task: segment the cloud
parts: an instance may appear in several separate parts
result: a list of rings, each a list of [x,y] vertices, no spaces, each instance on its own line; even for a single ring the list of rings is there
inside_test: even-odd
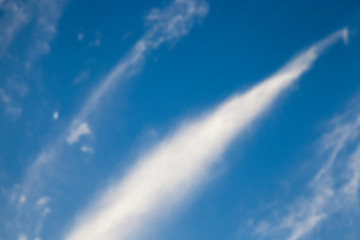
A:
[[[0,98],[2,102],[6,104],[11,102],[11,100],[10,96],[6,93],[4,89],[0,89]]]
[[[90,71],[89,70],[85,70],[83,71],[76,77],[75,78],[73,81],[74,86],[75,85],[89,78],[90,74]]]
[[[0,56],[2,56],[7,49],[17,31],[25,25],[29,21],[27,12],[24,5],[21,1],[8,1],[0,5],[0,9],[4,12],[4,16],[2,18],[0,22],[0,28],[2,33],[0,36]]]
[[[101,46],[100,33],[98,32],[96,32],[96,36],[95,40],[89,43],[89,46],[96,47],[97,47]]]
[[[353,116],[349,118],[347,113],[339,117],[332,121],[332,130],[324,135],[319,145],[321,154],[320,157],[327,159],[325,163],[307,185],[307,191],[300,194],[289,206],[289,211],[280,210],[280,216],[274,218],[271,216],[261,222],[257,227],[265,224],[269,227],[255,231],[268,240],[270,235],[275,239],[280,239],[297,240],[312,233],[320,224],[331,220],[331,216],[348,208],[353,208],[357,206],[359,198],[360,172],[360,116],[353,107],[351,111]]]
[[[163,43],[170,41],[174,41],[187,34],[196,19],[203,18],[207,12],[207,4],[201,0],[176,0],[163,10],[152,10],[151,16],[158,16],[158,20],[148,20],[148,29],[143,36],[135,44],[128,54],[118,63],[89,95],[80,109],[78,114],[74,116],[72,122],[65,131],[70,133],[65,140],[70,144],[76,142],[80,136],[91,133],[87,123],[87,117],[98,109],[98,105],[102,98],[108,94],[119,82],[133,75],[139,71],[147,53],[157,48]],[[62,145],[63,137],[61,134],[46,151],[41,152],[32,165],[28,170],[28,177],[36,180],[31,176],[41,174],[42,169],[46,167],[52,161],[56,161],[56,155],[61,151]],[[25,188],[29,188],[30,183],[34,182],[27,179]],[[39,179],[38,175],[35,179]]]
[[[78,33],[77,38],[77,39],[79,42],[83,40],[84,39],[84,35],[82,33]]]
[[[20,204],[24,204],[27,200],[26,196],[25,195],[21,195],[23,196],[20,196],[19,202]]]
[[[69,144],[73,144],[73,143],[78,141],[80,137],[86,135],[90,135],[91,133],[91,131],[87,123],[81,123],[75,128],[73,128],[70,134],[66,139]]]
[[[4,88],[0,88],[0,104],[1,102],[4,104],[5,114],[13,119],[15,119],[19,117],[22,113],[22,109],[19,105],[19,99],[20,99],[25,96],[28,92],[29,91],[27,86],[24,82],[16,80],[15,76],[8,79]]]
[[[26,235],[23,234],[19,236],[18,239],[19,240],[27,240],[28,239]]]
[[[46,217],[51,211],[51,209],[47,207],[43,210],[42,215],[42,217]]]
[[[124,178],[114,183],[98,197],[88,209],[77,218],[73,227],[66,236],[65,240],[73,240],[90,239],[95,240],[106,239],[110,240],[130,238],[142,231],[143,227],[153,223],[152,218],[166,209],[170,208],[187,196],[201,181],[213,165],[224,152],[232,140],[241,133],[274,103],[278,96],[311,67],[318,56],[325,48],[342,38],[343,31],[339,31],[302,53],[273,75],[243,94],[236,94],[206,114],[181,126],[170,136],[161,142],[147,153],[140,157],[133,168],[129,170]],[[163,15],[154,10],[148,18],[153,21],[161,21]]]
[[[32,22],[35,23],[35,27],[32,29],[33,39],[30,43],[28,50],[28,57],[27,62],[29,67],[33,60],[39,56],[45,54],[49,51],[49,42],[54,36],[56,32],[56,26],[61,14],[62,9],[65,4],[66,0],[56,0],[52,1],[42,0],[34,0],[26,1],[14,0],[12,1],[6,1],[0,6],[0,10],[4,11],[4,15],[0,21],[0,30],[2,34],[0,36],[0,57],[2,57],[7,51],[10,45],[19,31]]]
[[[50,198],[46,196],[42,196],[44,197],[39,198],[37,202],[36,203],[37,206],[43,206],[47,204],[49,202]]]
[[[59,115],[59,113],[57,111],[53,113],[53,119],[56,120],[58,119]]]
[[[85,153],[94,153],[94,152],[93,148],[92,148],[88,146],[84,145],[81,147],[81,151]]]
[[[158,20],[147,20],[147,29],[144,34],[134,45],[127,55],[119,61],[119,62],[93,90],[78,111],[71,121],[62,131],[65,134],[60,134],[54,137],[47,147],[43,148],[32,163],[27,169],[19,188],[14,188],[14,194],[18,196],[26,193],[33,202],[27,202],[28,205],[34,204],[33,200],[38,198],[43,195],[43,188],[50,180],[54,180],[49,172],[56,172],[51,170],[57,164],[59,164],[59,157],[68,146],[64,145],[65,139],[68,144],[73,144],[82,136],[91,132],[88,126],[89,120],[89,115],[97,111],[100,102],[104,96],[109,96],[109,92],[114,89],[119,82],[129,78],[140,71],[142,65],[147,55],[152,51],[158,48],[160,45],[170,41],[175,41],[186,35],[192,27],[195,21],[203,18],[207,12],[207,4],[201,0],[176,0],[162,10],[153,10],[151,14],[158,14]],[[28,208],[21,208],[15,207],[15,211],[20,211],[16,215],[29,217],[23,218],[25,222],[21,225],[34,226],[31,219],[38,217]],[[66,164],[66,159],[62,159],[61,164]],[[52,13],[52,7],[48,13]],[[48,31],[51,32],[51,27]]]
[[[84,119],[93,111],[97,108],[99,101],[119,82],[133,75],[139,71],[147,54],[151,51],[156,49],[165,42],[174,41],[187,34],[191,28],[195,20],[203,18],[207,14],[208,8],[206,3],[201,0],[176,0],[163,10],[153,9],[147,18],[148,29],[144,36],[138,40],[130,51],[110,72],[94,91],[90,95],[76,119]]]

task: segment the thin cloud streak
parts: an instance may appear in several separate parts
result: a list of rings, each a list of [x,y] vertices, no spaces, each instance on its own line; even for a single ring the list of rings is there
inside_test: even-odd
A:
[[[279,71],[244,94],[238,94],[232,97],[202,117],[180,127],[173,135],[161,142],[153,149],[138,159],[137,163],[126,175],[123,179],[113,184],[82,214],[77,219],[75,225],[67,235],[65,240],[75,240],[90,239],[95,240],[106,239],[110,240],[121,239],[129,239],[135,235],[146,225],[153,223],[152,218],[159,213],[162,209],[171,207],[180,201],[196,187],[206,175],[208,171],[224,152],[232,140],[242,132],[274,103],[278,96],[310,68],[321,52],[329,46],[346,35],[347,30],[341,30],[303,52]]]
[[[167,42],[175,41],[188,34],[190,30],[196,21],[202,19],[207,13],[208,7],[205,1],[201,0],[175,0],[163,10],[153,9],[147,18],[147,30],[125,57],[120,61],[89,95],[80,109],[78,114],[74,116],[70,124],[45,148],[40,152],[33,162],[27,169],[23,180],[19,187],[14,188],[14,194],[18,200],[21,195],[26,195],[29,199],[27,208],[21,208],[21,211],[32,211],[32,206],[36,204],[36,200],[39,196],[43,195],[42,191],[51,176],[48,174],[54,165],[58,164],[59,157],[66,147],[66,142],[71,145],[78,141],[80,137],[90,133],[91,123],[89,120],[89,115],[97,111],[99,104],[103,97],[108,95],[111,90],[120,82],[130,77],[139,72],[148,54],[155,50],[161,45]],[[84,123],[86,123],[86,128],[78,128]],[[30,226],[31,222],[24,224]],[[19,208],[15,205],[16,212]],[[28,215],[32,215],[32,213],[25,213]],[[50,27],[49,32],[52,32]]]
[[[50,49],[49,44],[56,32],[56,26],[61,15],[62,10],[67,0],[55,0],[51,1],[45,0],[35,0],[25,1],[14,0],[12,1],[6,1],[0,5],[0,9],[5,13],[0,22],[0,29],[1,33],[0,38],[0,58],[7,53],[9,47],[16,37],[16,34],[22,29],[33,21],[35,22],[35,26],[32,30],[33,38],[28,47],[27,66],[30,67],[32,63],[37,57],[47,53]]]
[[[81,123],[81,124],[76,127],[77,128],[72,129],[71,133],[70,134],[67,138],[66,140],[70,145],[78,141],[79,141],[80,137],[85,135],[89,135],[91,134],[91,130],[88,125],[87,123]]]
[[[64,131],[67,136],[60,135],[46,151],[41,152],[34,162],[29,168],[25,183],[25,190],[31,188],[31,185],[35,185],[34,180],[38,180],[41,173],[42,169],[52,162],[56,160],[56,156],[60,153],[65,140],[70,144],[75,143],[82,134],[78,135],[79,126],[86,122],[87,129],[91,129],[87,120],[90,114],[95,112],[101,99],[114,87],[122,80],[138,72],[147,54],[159,47],[163,43],[176,40],[187,34],[193,25],[194,21],[203,18],[206,14],[208,10],[207,2],[194,0],[176,0],[162,11],[155,9],[152,10],[147,20],[149,28],[142,38],[136,43],[130,53],[118,63],[93,91],[86,100],[80,109],[78,114],[74,117],[70,125]]]
[[[358,204],[359,198],[360,174],[360,115],[358,114],[347,120],[347,113],[342,116],[337,118],[332,131],[324,136],[320,144],[321,156],[327,158],[327,160],[317,173],[307,185],[309,192],[304,193],[303,196],[298,196],[294,202],[290,203],[288,212],[282,213],[281,216],[274,219],[262,221],[257,227],[256,233],[261,235],[266,239],[280,239],[297,240],[309,235],[321,224],[330,219],[332,215],[347,208],[353,209]]]
[[[80,110],[78,114],[74,117],[72,122],[69,127],[65,130],[67,136],[60,135],[51,147],[40,154],[33,164],[29,169],[29,176],[39,173],[41,166],[55,159],[61,149],[62,144],[65,139],[71,144],[77,140],[79,136],[77,134],[79,126],[86,122],[87,128],[90,129],[89,125],[86,120],[91,113],[95,112],[101,99],[120,81],[139,70],[139,68],[143,62],[146,54],[168,41],[174,41],[187,34],[196,19],[204,17],[207,12],[207,6],[205,2],[192,0],[175,0],[173,3],[162,11],[157,10],[153,10],[154,14],[158,16],[158,21],[150,24],[150,28],[145,34],[135,45],[128,55],[120,61],[98,86],[94,90],[89,96]]]
[[[78,115],[75,119],[77,121],[84,119],[95,110],[99,102],[110,89],[115,86],[118,82],[123,80],[139,71],[147,54],[156,49],[162,44],[166,42],[174,41],[188,34],[195,20],[203,18],[208,13],[208,6],[204,1],[190,0],[175,0],[172,4],[163,10],[153,9],[147,18],[147,24],[150,28],[143,37],[138,40],[128,55],[119,62],[93,92],[89,97]]]

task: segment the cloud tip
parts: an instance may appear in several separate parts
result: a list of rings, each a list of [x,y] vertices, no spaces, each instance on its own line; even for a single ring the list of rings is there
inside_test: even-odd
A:
[[[341,30],[342,33],[342,37],[345,45],[348,45],[349,43],[349,29],[350,28],[346,27]]]

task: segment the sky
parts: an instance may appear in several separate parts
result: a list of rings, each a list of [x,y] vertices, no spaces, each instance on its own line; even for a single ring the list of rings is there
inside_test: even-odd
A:
[[[0,240],[183,240],[253,240],[360,239],[360,69],[360,2],[355,0],[235,1],[196,0],[126,1],[102,0],[0,0]]]

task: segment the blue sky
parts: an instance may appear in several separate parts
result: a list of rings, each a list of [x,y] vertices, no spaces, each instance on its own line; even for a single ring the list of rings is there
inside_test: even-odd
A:
[[[0,240],[49,240],[188,239],[221,239],[240,240],[285,239],[289,240],[312,239],[360,239],[360,109],[358,104],[360,87],[360,2],[355,0],[335,1],[263,1],[168,0],[164,1],[0,0]]]

